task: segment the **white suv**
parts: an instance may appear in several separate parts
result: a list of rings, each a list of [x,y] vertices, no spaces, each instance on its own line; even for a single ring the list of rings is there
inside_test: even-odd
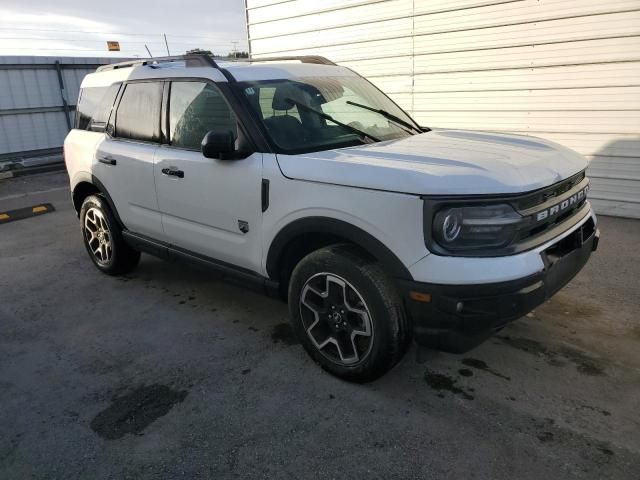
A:
[[[372,380],[387,371],[401,358],[412,338],[419,344],[457,352],[473,347],[510,321],[519,318],[550,297],[578,273],[597,246],[599,234],[587,196],[586,159],[565,147],[532,137],[422,127],[377,88],[356,73],[320,57],[290,57],[242,62],[217,62],[208,53],[196,52],[184,56],[143,60],[105,66],[83,79],[75,128],[67,136],[64,147],[74,206],[79,215],[85,246],[96,267],[108,274],[122,274],[136,267],[142,251],[165,258],[190,261],[242,277],[282,296],[288,301],[293,329],[310,355],[332,374],[355,381]]]

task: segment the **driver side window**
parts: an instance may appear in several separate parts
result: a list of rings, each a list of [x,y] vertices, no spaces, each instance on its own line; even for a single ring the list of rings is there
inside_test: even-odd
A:
[[[191,81],[176,81],[171,83],[169,107],[169,141],[172,146],[193,149],[199,149],[202,140],[208,131],[212,130],[221,133],[231,131],[237,138],[237,118],[227,103],[219,89],[210,83]]]

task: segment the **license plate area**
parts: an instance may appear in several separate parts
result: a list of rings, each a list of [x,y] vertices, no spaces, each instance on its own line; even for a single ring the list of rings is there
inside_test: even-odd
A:
[[[552,245],[544,251],[542,256],[546,269],[550,268],[562,259],[576,250],[581,248],[585,242],[589,240],[595,231],[595,224],[593,218],[589,218],[584,224],[569,235]]]

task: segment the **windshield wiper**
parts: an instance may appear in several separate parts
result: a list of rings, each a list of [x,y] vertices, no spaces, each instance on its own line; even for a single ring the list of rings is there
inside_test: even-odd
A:
[[[387,111],[382,109],[378,109],[365,105],[350,101],[346,101],[346,103],[351,105],[365,109],[379,114],[391,121],[397,124],[419,133],[423,133],[423,131],[410,123],[403,120]]]
[[[335,119],[330,115],[318,110],[314,109],[292,99],[286,98],[285,100],[297,106],[297,107],[313,113],[342,127],[356,134],[362,138],[368,138],[376,142],[380,142],[381,140],[374,136],[352,126],[341,122]]]

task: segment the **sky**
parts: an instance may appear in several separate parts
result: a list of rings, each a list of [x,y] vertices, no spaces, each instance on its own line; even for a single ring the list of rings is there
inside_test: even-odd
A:
[[[93,56],[147,57],[146,44],[153,56],[162,56],[167,54],[163,33],[167,35],[169,50],[172,55],[183,53],[187,50],[197,48],[209,50],[218,55],[224,55],[235,50],[248,51],[244,0],[113,0],[102,2],[91,0],[0,0],[0,55]],[[121,52],[108,52],[106,41],[119,41]]]

